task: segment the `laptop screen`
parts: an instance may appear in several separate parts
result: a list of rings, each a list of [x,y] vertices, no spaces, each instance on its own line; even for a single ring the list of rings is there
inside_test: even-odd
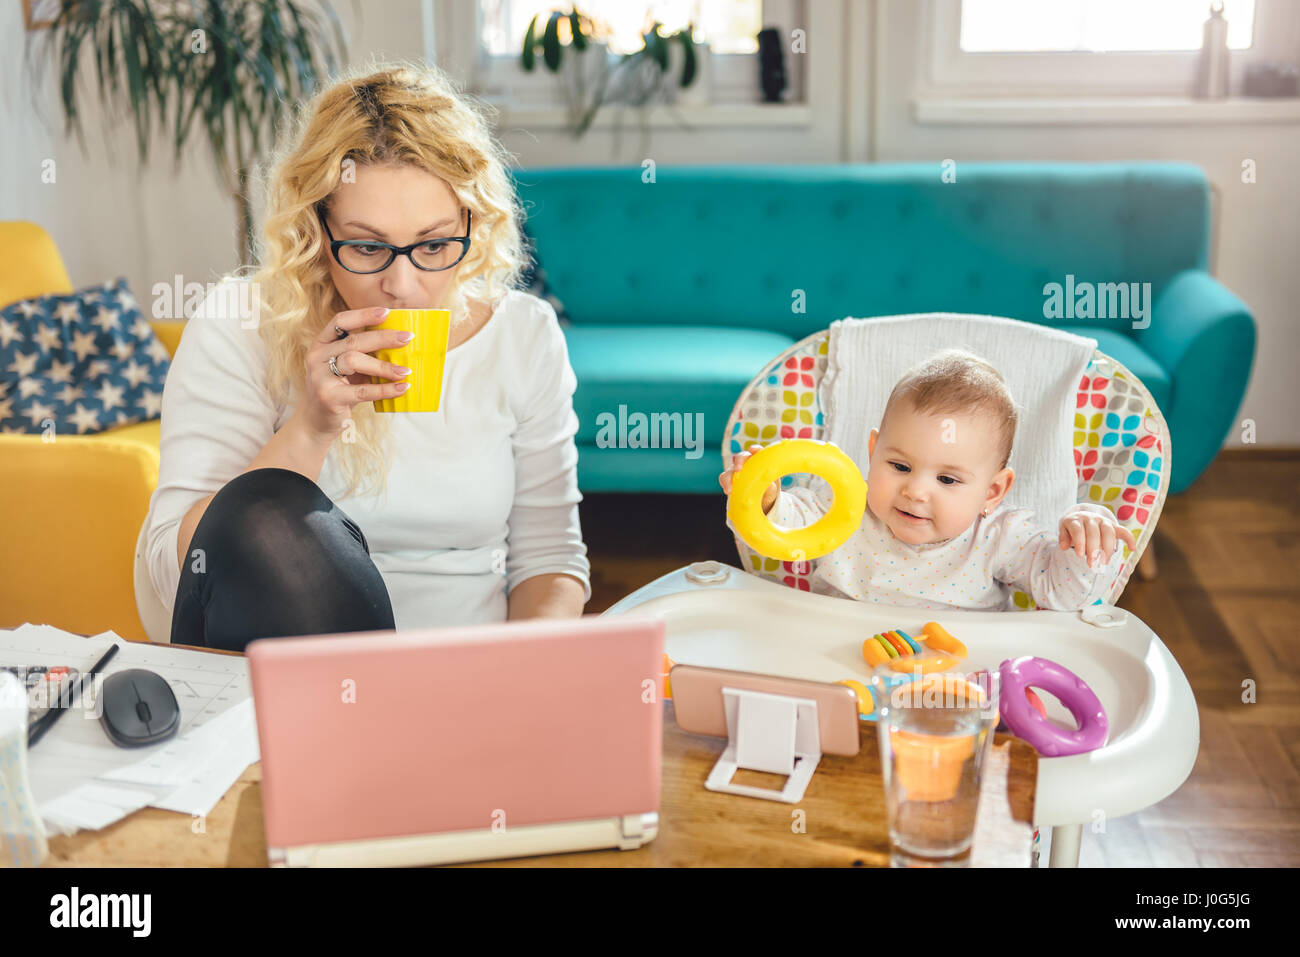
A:
[[[663,709],[660,694],[664,624],[660,619],[593,615],[575,619],[535,619],[438,629],[266,639],[251,643],[247,649],[262,757],[262,787],[268,846],[277,847],[587,820],[658,810]]]

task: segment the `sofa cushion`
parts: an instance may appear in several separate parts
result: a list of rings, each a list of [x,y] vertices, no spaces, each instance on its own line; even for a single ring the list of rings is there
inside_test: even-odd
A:
[[[156,418],[160,415],[164,381],[170,365],[168,351],[141,313],[124,277],[68,294],[52,294],[16,302],[0,310],[0,429],[7,433],[46,433],[83,435]]]
[[[795,341],[788,336],[770,331],[720,327],[659,325],[654,326],[573,324],[564,329],[570,358],[578,383],[573,403],[579,420],[578,444],[622,448],[638,447],[641,433],[635,432],[638,422],[662,436],[668,420],[647,418],[652,414],[691,414],[689,426],[682,415],[678,435],[697,436],[700,428],[705,444],[718,447],[729,415],[748,383],[765,370],[766,365]],[[669,444],[666,435],[658,448]]]
[[[1172,386],[1169,374],[1128,335],[1101,328],[1086,326],[1061,326],[1062,331],[1097,339],[1099,350],[1121,363],[1138,378],[1151,394],[1161,412],[1167,414],[1171,406]]]
[[[107,430],[96,434],[93,438],[102,438],[108,440],[133,440],[152,447],[156,449],[160,448],[160,432],[161,422],[160,418],[156,418]]]
[[[515,180],[552,287],[576,323],[648,325],[660,322],[774,330],[802,338],[840,318],[946,311],[1001,316],[1055,326],[1071,322],[1131,333],[1124,310],[1046,318],[1046,285],[1149,282],[1156,298],[1175,274],[1206,265],[1210,190],[1206,171],[1188,163],[961,162],[950,179],[937,161],[920,163],[659,165],[649,186],[640,167],[554,167],[519,171]]]

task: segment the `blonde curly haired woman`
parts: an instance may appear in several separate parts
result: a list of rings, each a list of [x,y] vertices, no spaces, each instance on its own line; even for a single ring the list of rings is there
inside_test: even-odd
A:
[[[437,69],[403,61],[353,72],[308,101],[272,165],[258,271],[222,280],[188,322],[163,392],[160,482],[149,506],[147,556],[154,588],[172,608],[171,642],[237,650],[262,637],[443,626],[529,617],[579,617],[590,596],[590,572],[577,511],[575,381],[554,309],[517,288],[523,263],[521,216],[503,152],[480,114]],[[447,308],[452,315],[440,412],[376,414],[372,400],[401,394],[408,371],[372,355],[399,344],[401,333],[375,329],[386,308]]]

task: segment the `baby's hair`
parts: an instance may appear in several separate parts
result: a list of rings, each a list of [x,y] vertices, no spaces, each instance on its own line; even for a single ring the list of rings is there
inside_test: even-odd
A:
[[[1010,457],[1019,418],[1017,409],[1004,378],[989,362],[968,351],[954,348],[944,350],[910,368],[893,388],[882,416],[882,427],[895,403],[907,400],[915,412],[934,414],[985,414],[994,417],[1000,443],[998,469],[1005,468]]]

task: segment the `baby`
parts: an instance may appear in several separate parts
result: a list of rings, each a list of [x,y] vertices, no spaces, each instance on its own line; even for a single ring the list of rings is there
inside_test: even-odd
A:
[[[1066,509],[1055,530],[1040,523],[1032,509],[1001,506],[1016,477],[1008,465],[1019,416],[1004,379],[989,363],[965,351],[949,349],[910,369],[891,391],[879,428],[870,432],[867,509],[862,524],[838,550],[816,561],[811,583],[813,592],[866,601],[936,609],[1012,610],[1015,590],[1026,592],[1040,609],[1077,610],[1104,598],[1125,564],[1119,539],[1135,549],[1137,540],[1101,505],[1079,504]],[[763,509],[778,526],[796,528],[812,524],[828,511],[833,496],[825,482],[815,478],[812,487],[781,491],[775,481],[764,493]],[[759,446],[733,456],[732,467],[718,477],[724,491],[730,495],[733,475]]]

